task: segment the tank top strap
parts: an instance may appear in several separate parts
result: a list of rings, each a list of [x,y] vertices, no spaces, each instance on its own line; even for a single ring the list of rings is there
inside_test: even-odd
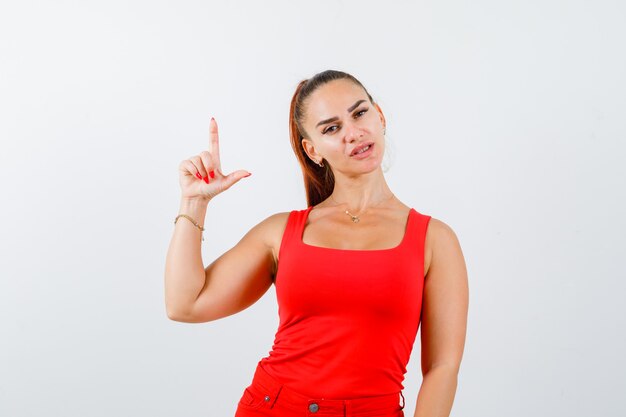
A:
[[[425,244],[425,237],[429,220],[430,220],[431,216],[423,214],[412,208],[411,209],[407,225],[405,247],[410,248],[411,251],[418,249],[419,253],[423,253]]]
[[[280,258],[285,249],[295,247],[301,238],[302,232],[303,232],[307,209],[309,211],[312,207],[311,205],[309,208],[301,210],[291,210],[288,216],[287,221],[280,245],[278,258]]]

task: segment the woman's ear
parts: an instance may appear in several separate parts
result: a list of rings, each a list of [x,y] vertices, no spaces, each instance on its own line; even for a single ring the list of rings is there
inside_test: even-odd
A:
[[[313,143],[310,139],[304,138],[300,141],[304,150],[308,157],[314,161],[321,159],[317,153]]]
[[[374,105],[377,109],[379,113],[379,116],[381,120],[381,122],[384,128],[386,125],[386,120],[385,118],[382,110],[378,104],[379,103],[374,103]]]

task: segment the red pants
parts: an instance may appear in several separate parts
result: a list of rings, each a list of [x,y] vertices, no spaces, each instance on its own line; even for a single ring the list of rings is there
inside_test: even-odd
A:
[[[267,373],[259,361],[253,377],[252,383],[245,389],[237,405],[235,417],[377,417],[404,417],[404,398],[401,391],[397,393],[371,397],[363,397],[343,400],[335,399],[310,398],[282,384]],[[400,397],[402,397],[402,405],[400,405]]]

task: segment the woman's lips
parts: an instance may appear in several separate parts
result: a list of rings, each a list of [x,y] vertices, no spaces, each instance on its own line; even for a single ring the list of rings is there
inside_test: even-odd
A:
[[[374,145],[374,143],[371,143],[366,151],[352,155],[351,156],[352,158],[359,159],[363,159],[369,156],[372,152]]]

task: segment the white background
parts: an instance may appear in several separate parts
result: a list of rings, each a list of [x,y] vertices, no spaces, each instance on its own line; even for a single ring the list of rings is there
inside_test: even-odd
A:
[[[298,81],[326,69],[346,70],[362,81],[386,114],[390,168],[385,175],[393,191],[404,203],[449,224],[460,238],[469,271],[470,303],[467,340],[452,417],[624,416],[625,330],[624,285],[626,90],[626,6],[620,0],[449,1],[408,2],[329,1],[219,2],[129,1],[85,2],[4,1],[0,7],[0,220],[0,415],[4,417],[51,416],[231,416],[258,360],[269,353],[278,321],[274,287],[247,311],[213,322],[194,325],[169,321],[165,312],[163,286],[165,257],[179,205],[178,163],[208,148],[208,121],[214,115],[220,127],[223,171],[246,169],[253,173],[210,203],[202,254],[206,265],[235,244],[255,224],[275,212],[307,208],[302,177],[288,138],[288,106]],[[405,380],[406,416],[412,417],[421,380],[419,333]]]

